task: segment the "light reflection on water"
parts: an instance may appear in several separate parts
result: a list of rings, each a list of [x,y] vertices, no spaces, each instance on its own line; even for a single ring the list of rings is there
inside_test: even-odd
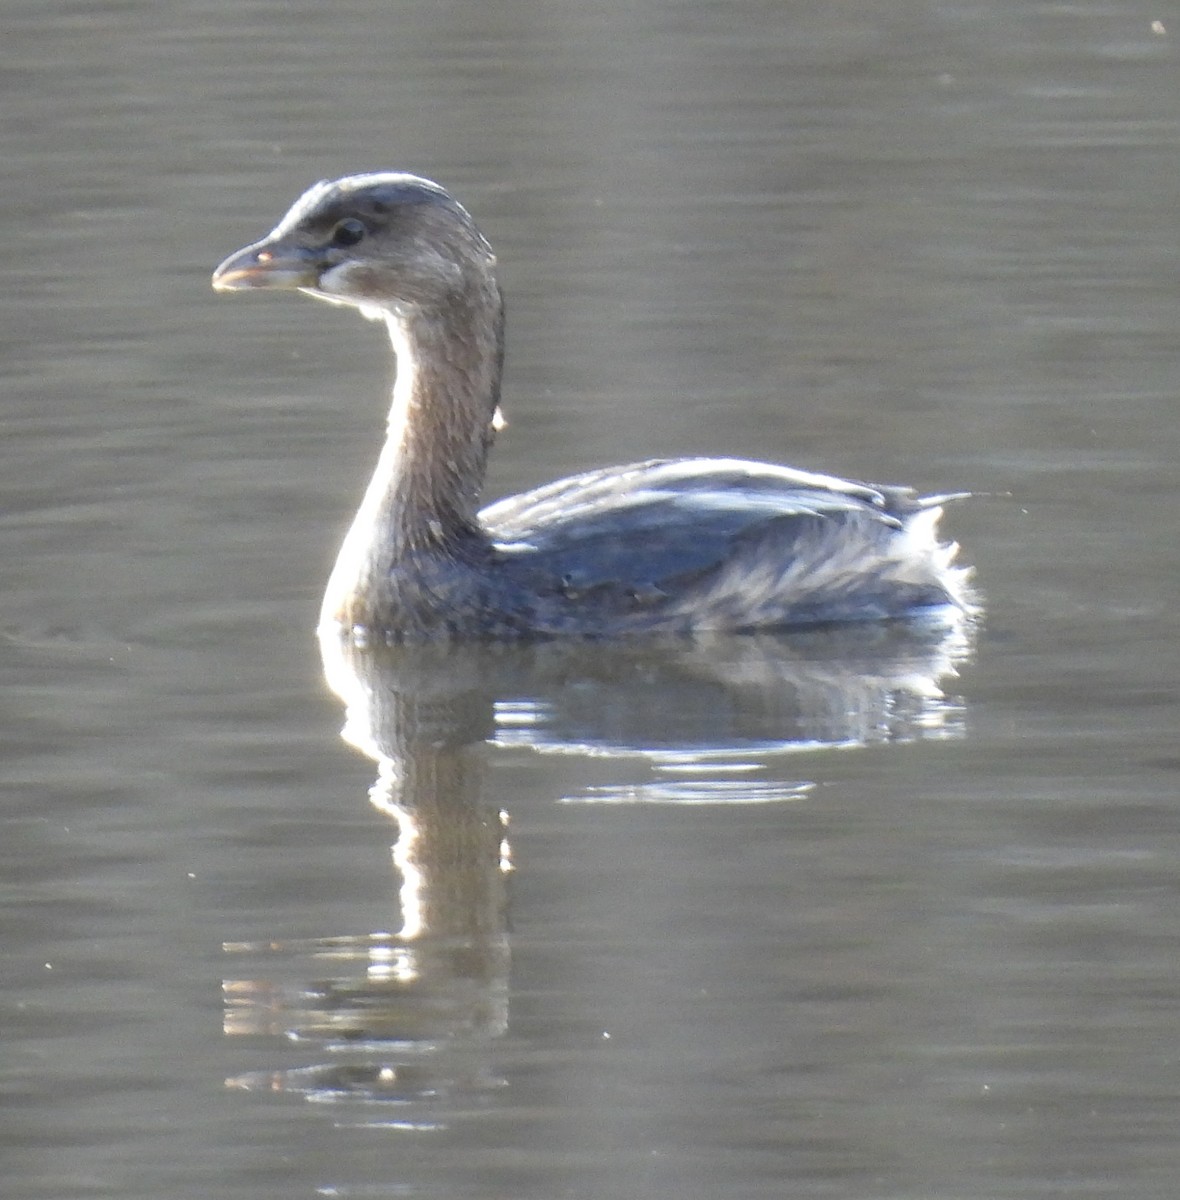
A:
[[[481,1052],[510,1030],[509,815],[485,800],[488,746],[642,763],[656,778],[646,783],[589,786],[566,802],[596,804],[745,805],[799,801],[814,791],[815,782],[748,778],[774,770],[777,761],[807,752],[962,733],[941,687],[968,655],[968,631],[958,621],[948,626],[899,623],[804,633],[621,646],[590,644],[359,647],[330,634],[321,638],[326,678],[345,706],[344,739],[377,763],[369,800],[393,825],[392,868],[402,923],[398,931],[226,944],[225,952],[256,973],[224,980],[225,1034],[286,1038],[303,1054],[315,1046],[328,1061],[230,1077],[231,1089],[299,1094],[309,1101],[393,1106],[400,1116],[352,1118],[368,1126],[419,1131],[444,1128],[488,1092],[509,1086]]]

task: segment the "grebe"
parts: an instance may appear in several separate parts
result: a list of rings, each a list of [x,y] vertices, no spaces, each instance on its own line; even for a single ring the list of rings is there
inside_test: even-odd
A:
[[[226,259],[212,276],[215,290],[294,289],[329,302],[351,306],[388,327],[397,361],[387,439],[327,585],[320,630],[336,628],[355,639],[507,638],[737,631],[904,617],[934,610],[969,612],[968,569],[952,565],[958,547],[935,536],[942,503],[961,495],[919,497],[909,488],[877,486],[730,457],[654,460],[595,470],[477,509],[498,411],[504,339],[504,313],[494,254],[468,213],[443,187],[414,175],[381,171],[316,183],[299,199],[270,234]]]

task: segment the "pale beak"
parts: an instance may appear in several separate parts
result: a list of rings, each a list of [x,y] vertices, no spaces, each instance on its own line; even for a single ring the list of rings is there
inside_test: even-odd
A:
[[[294,248],[264,240],[246,247],[227,258],[213,273],[212,284],[215,291],[229,291],[266,288],[289,290],[316,287],[323,265],[319,260],[316,252],[308,249]]]

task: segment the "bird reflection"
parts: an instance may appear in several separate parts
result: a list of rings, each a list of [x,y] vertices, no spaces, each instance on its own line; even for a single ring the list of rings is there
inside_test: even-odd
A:
[[[465,1049],[501,1035],[506,1027],[508,974],[506,816],[482,799],[485,746],[492,729],[492,708],[475,674],[448,675],[445,657],[344,652],[323,645],[327,682],[346,704],[344,738],[378,764],[369,800],[394,823],[393,855],[402,925],[397,931],[226,947],[231,953],[265,957],[267,976],[225,982],[225,1032],[278,1035],[330,1052],[327,1064],[231,1078],[230,1086],[300,1093],[320,1101],[354,1098],[431,1107],[459,1087],[465,1092],[499,1086],[499,1080],[457,1064]]]
[[[377,764],[369,800],[391,821],[400,928],[370,934],[227,944],[226,951],[252,966],[249,977],[225,981],[225,1033],[281,1036],[314,1052],[322,1062],[240,1075],[227,1081],[233,1087],[298,1094],[322,1102],[365,1101],[361,1122],[403,1128],[436,1128],[504,1085],[489,1048],[508,1030],[510,957],[508,913],[510,862],[507,815],[488,788],[488,757],[496,746],[526,746],[535,752],[634,760],[634,779],[625,784],[586,784],[562,799],[577,803],[760,803],[799,800],[814,786],[815,778],[783,779],[782,761],[821,766],[823,755],[801,756],[800,751],[959,735],[963,710],[944,691],[970,649],[963,628],[904,623],[771,635],[650,643],[429,644],[363,647],[328,634],[321,641],[325,678],[345,706],[344,738]]]

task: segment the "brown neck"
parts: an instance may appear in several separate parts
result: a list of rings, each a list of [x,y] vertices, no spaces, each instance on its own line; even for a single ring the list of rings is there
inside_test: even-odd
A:
[[[366,502],[378,502],[380,523],[387,527],[397,550],[405,554],[420,549],[443,548],[479,533],[477,513],[499,393],[502,359],[503,311],[497,286],[490,279],[485,287],[465,296],[442,313],[391,314],[388,323],[398,364],[386,444],[369,490],[381,488],[381,499],[366,494]]]
[[[385,314],[398,362],[386,440],[354,521],[343,543],[329,581],[322,614],[325,619],[345,619],[346,614],[379,609],[390,592],[397,569],[419,557],[469,559],[484,554],[487,544],[476,515],[499,394],[503,338],[503,309],[498,286],[490,275],[442,312],[413,309]]]

